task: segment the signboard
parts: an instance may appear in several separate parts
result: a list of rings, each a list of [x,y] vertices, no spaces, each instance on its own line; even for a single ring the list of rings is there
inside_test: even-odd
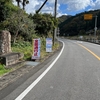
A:
[[[33,39],[33,50],[32,59],[40,59],[40,51],[41,43],[40,39]]]
[[[84,20],[92,20],[93,15],[91,14],[84,14]]]
[[[52,52],[52,38],[46,38],[46,52]]]

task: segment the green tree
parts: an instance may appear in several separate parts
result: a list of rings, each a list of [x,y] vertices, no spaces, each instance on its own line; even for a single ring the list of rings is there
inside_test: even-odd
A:
[[[33,17],[33,19],[36,25],[36,29],[35,29],[37,33],[41,34],[42,36],[42,34],[47,36],[49,33],[53,31],[53,30],[57,25],[57,19],[56,19],[50,14],[35,14]]]
[[[3,26],[5,26],[5,29],[9,30],[11,33],[13,37],[14,35],[13,42],[15,43],[18,36],[22,36],[21,35],[25,37],[22,37],[26,40],[30,38],[32,38],[32,34],[36,33],[35,32],[34,30],[35,26],[33,23],[34,22],[30,19],[29,19],[27,14],[25,14],[25,12],[21,10],[19,10],[16,14],[16,12],[12,14],[13,15],[9,17],[11,18],[7,18],[4,22],[3,20],[3,24],[2,22]]]
[[[10,10],[11,12],[11,7],[10,7],[12,4],[12,0],[0,0],[0,22],[4,21],[9,15]]]

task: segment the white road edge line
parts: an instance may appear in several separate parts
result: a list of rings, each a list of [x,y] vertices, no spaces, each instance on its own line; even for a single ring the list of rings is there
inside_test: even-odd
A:
[[[47,73],[53,66],[59,58],[61,55],[64,49],[65,45],[63,41],[59,40],[60,41],[63,43],[63,47],[62,47],[61,51],[57,57],[53,62],[41,75],[28,87],[14,100],[21,100],[32,90],[35,86]]]

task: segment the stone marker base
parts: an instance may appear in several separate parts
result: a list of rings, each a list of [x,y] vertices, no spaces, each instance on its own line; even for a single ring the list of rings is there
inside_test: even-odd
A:
[[[7,53],[9,54],[0,55],[0,62],[5,65],[5,67],[9,68],[7,67],[10,66],[19,62],[24,56],[24,54],[20,53]]]

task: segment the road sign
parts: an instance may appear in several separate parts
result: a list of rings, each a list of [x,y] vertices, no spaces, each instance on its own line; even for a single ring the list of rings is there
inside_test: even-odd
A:
[[[92,14],[84,14],[84,20],[92,20],[93,16]]]
[[[32,59],[40,59],[40,51],[41,43],[40,39],[33,39],[33,50]]]
[[[52,38],[46,38],[46,52],[52,52]]]

